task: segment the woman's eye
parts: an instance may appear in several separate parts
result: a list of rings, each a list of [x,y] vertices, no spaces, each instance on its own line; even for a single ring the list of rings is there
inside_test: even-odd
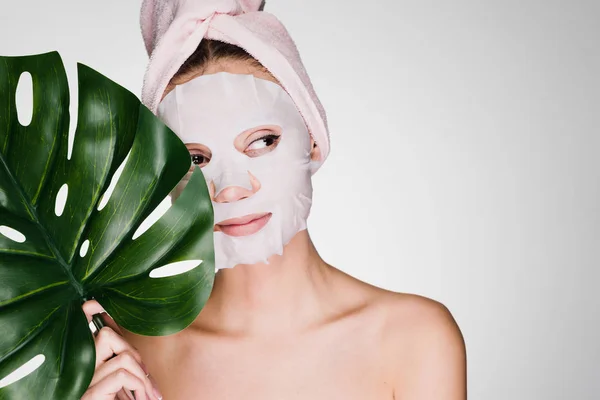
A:
[[[258,150],[266,149],[267,148],[274,147],[279,141],[280,136],[273,134],[269,134],[253,141],[247,148],[246,151],[255,152]]]
[[[201,154],[191,154],[191,159],[192,163],[201,167],[205,166],[211,160],[205,156]]]

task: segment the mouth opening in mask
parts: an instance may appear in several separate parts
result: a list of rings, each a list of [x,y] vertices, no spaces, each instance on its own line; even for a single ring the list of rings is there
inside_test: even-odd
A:
[[[236,218],[231,218],[215,224],[214,229],[215,232],[221,232],[229,236],[236,237],[251,235],[260,231],[269,221],[273,213],[268,212],[266,213],[255,213]]]

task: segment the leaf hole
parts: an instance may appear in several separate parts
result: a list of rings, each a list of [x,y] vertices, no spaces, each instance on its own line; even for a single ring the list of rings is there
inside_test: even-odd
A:
[[[28,72],[23,72],[20,76],[17,85],[15,96],[17,115],[19,123],[23,126],[27,126],[31,123],[33,114],[33,86],[32,75]]]
[[[90,242],[87,238],[82,244],[80,248],[80,252],[79,253],[80,257],[85,257],[88,251]]]
[[[192,270],[201,264],[203,260],[187,260],[185,261],[180,261],[168,264],[164,266],[155,269],[150,272],[149,276],[152,278],[161,278],[166,277],[173,276],[185,273]]]
[[[78,125],[79,110],[79,101],[70,101],[69,107],[69,111],[70,119],[67,145],[67,160],[71,160],[72,157],[73,147]],[[73,63],[65,63],[64,67],[67,72],[67,76],[69,77],[78,75],[77,66]],[[79,99],[79,85],[75,84],[73,85],[69,85],[70,99]]]
[[[171,206],[172,204],[170,196],[166,196],[161,202],[144,220],[136,230],[132,236],[132,240],[136,239],[149,229],[152,225],[162,217]]]
[[[0,380],[0,388],[2,388],[12,384],[26,377],[31,374],[41,366],[45,361],[45,356],[42,354],[38,354],[30,360],[4,378]]]
[[[66,203],[68,195],[68,184],[64,183],[61,187],[58,192],[55,203],[55,212],[56,216],[61,216],[63,213]]]
[[[101,197],[100,201],[97,207],[97,210],[100,211],[106,206],[111,196],[122,173],[129,157],[130,151],[112,176],[109,186]]]
[[[22,233],[10,227],[4,225],[0,225],[0,234],[16,242],[21,243],[25,242],[26,238]]]

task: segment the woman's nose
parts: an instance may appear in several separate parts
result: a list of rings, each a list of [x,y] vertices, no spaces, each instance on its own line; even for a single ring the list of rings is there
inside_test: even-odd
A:
[[[212,200],[218,203],[228,203],[248,198],[255,194],[260,188],[260,182],[248,170],[247,174],[241,173],[224,173],[210,182],[209,189]]]

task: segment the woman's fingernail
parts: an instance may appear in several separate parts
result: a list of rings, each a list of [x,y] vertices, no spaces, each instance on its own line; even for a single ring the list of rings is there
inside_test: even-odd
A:
[[[162,400],[162,396],[161,394],[155,386],[154,388],[153,386],[154,394],[158,400]]]

